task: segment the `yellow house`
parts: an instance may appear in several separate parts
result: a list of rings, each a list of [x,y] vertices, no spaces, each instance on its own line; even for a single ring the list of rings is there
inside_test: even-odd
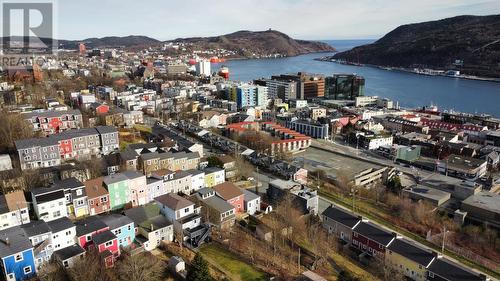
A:
[[[221,168],[213,167],[209,167],[205,169],[204,168],[205,176],[205,187],[212,187],[219,184],[223,183],[225,180],[225,170]]]
[[[416,244],[404,239],[398,237],[386,248],[385,261],[386,265],[394,270],[398,271],[405,276],[416,281],[425,281],[427,269],[433,260],[437,257],[436,253],[416,245]]]

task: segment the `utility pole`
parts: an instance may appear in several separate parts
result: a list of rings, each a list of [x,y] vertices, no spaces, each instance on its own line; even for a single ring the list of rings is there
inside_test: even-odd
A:
[[[442,254],[444,255],[445,246],[446,232],[446,226],[444,226],[443,229],[443,233],[442,248]]]
[[[257,178],[256,183],[255,189],[257,196],[259,193],[259,169],[257,165],[256,170],[256,180]]]
[[[300,263],[301,249],[299,245],[298,260],[298,272],[300,272]]]

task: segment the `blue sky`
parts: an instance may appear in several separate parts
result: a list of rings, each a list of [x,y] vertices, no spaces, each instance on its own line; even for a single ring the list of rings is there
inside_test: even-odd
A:
[[[181,37],[221,35],[239,30],[265,30],[270,28],[284,32],[295,38],[306,39],[340,39],[377,38],[402,24],[433,20],[465,14],[474,15],[500,14],[500,0],[318,0],[166,0],[57,0],[57,37],[61,39],[82,39],[92,37],[136,35],[144,35],[163,40]]]

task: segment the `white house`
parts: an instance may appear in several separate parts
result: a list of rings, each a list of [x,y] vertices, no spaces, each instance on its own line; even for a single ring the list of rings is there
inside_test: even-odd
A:
[[[59,218],[68,216],[66,204],[66,199],[65,194],[63,190],[56,186],[57,187],[45,188],[38,188],[31,191],[32,201],[33,207],[36,217],[40,220],[51,221]]]
[[[244,204],[245,212],[249,214],[249,215],[253,215],[257,212],[261,212],[261,199],[259,195],[255,194],[255,193],[245,189],[241,189],[244,195]]]
[[[76,227],[70,219],[66,217],[61,217],[61,218],[51,221],[47,223],[52,232],[52,242],[54,251],[60,250],[73,245],[76,243]]]
[[[200,189],[205,187],[205,174],[203,171],[197,170],[188,170],[187,173],[191,174],[191,191],[189,192],[195,192]]]
[[[196,227],[201,224],[201,217],[199,214],[200,208],[195,208],[195,204],[181,196],[174,193],[170,193],[159,197],[154,199],[160,208],[160,212],[170,221],[174,223],[174,230],[177,232],[187,229],[191,229]]]
[[[0,230],[23,224],[29,223],[30,222],[28,209],[28,205],[25,198],[23,191],[15,191],[4,195],[0,195]]]

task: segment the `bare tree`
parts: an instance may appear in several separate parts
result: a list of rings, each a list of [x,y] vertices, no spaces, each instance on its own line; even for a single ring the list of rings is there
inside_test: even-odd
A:
[[[30,138],[34,136],[33,129],[31,125],[18,114],[11,113],[5,112],[0,112],[0,149],[4,151],[8,151],[14,149],[14,142],[18,140]]]
[[[165,265],[157,258],[148,252],[138,254],[134,255],[130,255],[127,253],[122,254],[122,259],[117,262],[116,268],[116,272],[118,276],[118,280],[123,281],[151,281],[162,280],[163,270]]]

